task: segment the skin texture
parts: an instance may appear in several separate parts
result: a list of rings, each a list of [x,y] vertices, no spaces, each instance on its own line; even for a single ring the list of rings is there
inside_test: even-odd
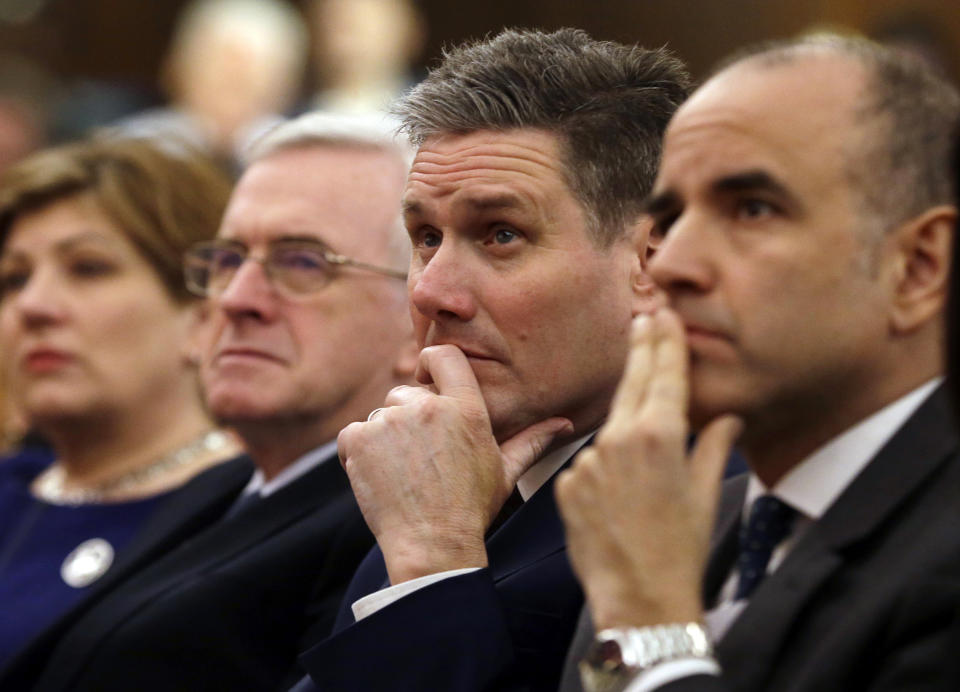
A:
[[[363,512],[380,545],[393,583],[448,569],[486,565],[483,533],[522,473],[557,439],[575,432],[583,434],[598,426],[604,417],[626,357],[630,321],[650,297],[642,262],[647,226],[639,224],[609,248],[598,249],[590,239],[583,211],[564,183],[557,143],[553,135],[534,130],[442,136],[426,141],[417,154],[404,195],[405,220],[414,248],[408,287],[416,339],[422,350],[417,377],[426,387],[394,389],[385,401],[389,407],[371,422],[350,426],[339,435],[341,455]]]
[[[166,291],[159,276],[120,230],[103,214],[92,199],[82,195],[60,201],[19,217],[12,225],[0,259],[0,275],[6,288],[0,308],[0,331],[11,392],[16,394],[18,408],[55,443],[61,462],[67,465],[71,479],[96,481],[153,458],[191,439],[209,426],[197,396],[194,376],[186,361],[186,345],[194,320],[193,307],[177,304]]]
[[[221,295],[211,301],[210,324],[202,346],[201,372],[209,407],[215,416],[237,427],[257,461],[271,475],[309,449],[335,438],[340,429],[352,421],[364,419],[392,386],[410,381],[417,361],[407,315],[403,281],[348,266],[339,270],[331,282],[316,293],[289,297],[273,285],[258,262],[246,262]],[[389,243],[397,223],[396,206],[402,189],[404,169],[391,153],[323,144],[278,151],[253,164],[236,186],[218,236],[245,244],[253,257],[262,257],[272,241],[287,237],[309,237],[323,242],[336,252],[371,264],[396,267],[401,263]]]
[[[669,297],[670,307],[636,334],[629,372],[597,444],[557,481],[556,492],[567,526],[573,564],[581,577],[598,627],[687,621],[699,617],[700,581],[721,467],[742,420],[741,446],[752,469],[769,487],[826,441],[937,374],[941,364],[941,314],[954,208],[937,207],[888,231],[866,213],[848,172],[853,141],[872,132],[853,116],[866,79],[859,65],[841,56],[817,53],[780,66],[737,65],[710,81],[682,107],[667,131],[663,162],[650,204],[657,247],[649,272]],[[690,420],[701,429],[698,448],[689,456],[684,452],[688,389]]]

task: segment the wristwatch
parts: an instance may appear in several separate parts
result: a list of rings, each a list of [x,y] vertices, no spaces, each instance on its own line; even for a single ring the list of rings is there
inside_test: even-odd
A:
[[[708,635],[700,623],[692,622],[637,628],[617,628],[605,629],[597,633],[593,644],[579,665],[582,682],[585,692],[621,692],[642,671],[660,663],[679,658],[707,658],[712,656],[713,650]]]

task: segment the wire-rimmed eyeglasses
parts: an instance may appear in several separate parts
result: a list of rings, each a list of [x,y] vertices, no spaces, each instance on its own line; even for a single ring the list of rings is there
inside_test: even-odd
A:
[[[270,244],[265,256],[259,258],[251,256],[247,247],[241,243],[224,240],[199,243],[191,247],[184,256],[184,272],[187,289],[200,297],[216,297],[223,293],[246,260],[259,262],[270,280],[276,287],[289,294],[302,295],[317,291],[329,283],[339,267],[348,266],[377,273],[397,279],[406,279],[406,273],[395,269],[373,265],[336,254],[320,242],[305,239],[284,239]]]

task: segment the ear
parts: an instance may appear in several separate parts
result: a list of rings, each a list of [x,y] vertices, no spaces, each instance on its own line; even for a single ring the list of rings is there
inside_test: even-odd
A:
[[[909,333],[925,325],[932,319],[938,320],[945,306],[957,212],[955,206],[941,205],[932,208],[905,223],[893,232],[894,251],[895,255],[892,278],[891,327],[896,333]]]
[[[650,314],[667,304],[665,295],[654,282],[647,271],[649,261],[656,249],[658,242],[651,235],[653,221],[651,217],[644,214],[628,229],[628,235],[632,244],[631,267],[631,283],[634,296],[632,313],[634,317],[640,314]]]

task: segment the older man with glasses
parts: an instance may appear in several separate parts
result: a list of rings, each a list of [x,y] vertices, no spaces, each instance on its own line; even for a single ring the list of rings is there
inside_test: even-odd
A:
[[[249,165],[235,189],[215,242],[194,246],[184,260],[188,288],[209,299],[209,318],[198,333],[196,354],[210,411],[239,434],[257,468],[244,489],[237,487],[212,525],[160,560],[131,576],[74,622],[45,663],[39,681],[20,678],[15,682],[45,690],[133,690],[280,689],[303,674],[296,671],[296,655],[305,642],[325,636],[354,567],[373,544],[337,459],[336,434],[350,422],[364,420],[394,386],[411,382],[418,358],[407,308],[405,276],[410,244],[400,220],[400,198],[410,158],[385,122],[308,114],[275,130],[252,149]]]

